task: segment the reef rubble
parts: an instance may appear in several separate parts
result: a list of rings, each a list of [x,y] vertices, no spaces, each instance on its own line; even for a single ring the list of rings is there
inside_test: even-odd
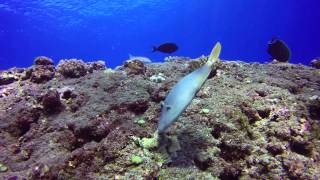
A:
[[[7,179],[153,179],[311,179],[320,179],[320,70],[311,67],[286,63],[248,63],[237,61],[223,61],[202,87],[187,109],[167,131],[160,144],[154,142],[151,138],[156,130],[160,112],[160,104],[172,86],[182,77],[201,65],[207,58],[203,56],[197,59],[171,57],[167,62],[144,64],[138,61],[127,63],[115,69],[107,69],[102,61],[89,63],[74,59],[61,61],[55,68],[50,58],[38,57],[30,68],[14,68],[0,72],[0,177]],[[152,80],[160,74],[161,80]]]

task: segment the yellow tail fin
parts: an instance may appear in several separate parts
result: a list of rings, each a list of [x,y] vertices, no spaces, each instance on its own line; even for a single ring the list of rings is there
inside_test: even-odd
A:
[[[207,63],[209,63],[209,65],[212,65],[218,62],[219,61],[220,61],[219,57],[221,50],[222,47],[221,46],[220,42],[217,42],[212,50]]]

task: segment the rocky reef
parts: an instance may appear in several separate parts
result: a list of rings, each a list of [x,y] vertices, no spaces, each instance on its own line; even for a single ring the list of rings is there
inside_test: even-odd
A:
[[[201,65],[207,58],[194,59],[171,57],[166,63],[146,64],[136,61],[124,65],[114,70],[106,68],[103,62],[86,63],[80,60],[63,60],[56,68],[48,57],[38,57],[32,67],[19,69],[15,68],[0,72],[0,178],[9,179],[184,179],[320,179],[320,70],[312,67],[282,63],[269,64],[247,63],[235,61],[223,61],[202,87],[187,109],[159,140],[153,138],[160,112],[160,103],[174,84],[182,77]]]

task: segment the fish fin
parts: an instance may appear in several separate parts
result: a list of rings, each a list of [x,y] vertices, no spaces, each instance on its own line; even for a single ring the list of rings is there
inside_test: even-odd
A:
[[[153,52],[157,51],[157,47],[155,46],[153,46],[153,48],[152,52]]]
[[[131,54],[128,54],[129,58],[129,59],[133,59],[135,57]]]
[[[209,64],[207,65],[212,65],[220,61],[219,57],[221,50],[222,47],[221,46],[220,42],[217,42],[212,50],[207,63]]]
[[[162,102],[161,100],[160,104],[161,108],[165,105],[163,100]]]

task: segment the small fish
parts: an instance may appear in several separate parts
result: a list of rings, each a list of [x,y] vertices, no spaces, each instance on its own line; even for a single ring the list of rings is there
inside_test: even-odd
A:
[[[172,53],[178,50],[178,46],[174,43],[165,43],[157,47],[154,46],[153,48],[153,52],[157,51],[165,53]]]
[[[215,64],[219,62],[219,55],[221,50],[221,46],[218,41],[213,49],[208,60],[206,64],[187,75],[180,80],[174,86],[166,97],[165,101],[162,104],[162,108],[159,122],[158,127],[158,132],[161,133],[165,131],[179,116],[187,107],[190,103],[198,91],[202,86],[208,77],[213,67],[215,67]]]
[[[291,56],[291,52],[289,48],[284,41],[281,40],[277,38],[273,38],[268,44],[268,52],[272,57],[274,59],[280,62],[287,62],[289,61]]]
[[[134,56],[130,54],[129,55],[129,59],[125,61],[129,62],[134,60],[138,60],[145,63],[151,63],[152,62],[149,58],[140,56]]]

